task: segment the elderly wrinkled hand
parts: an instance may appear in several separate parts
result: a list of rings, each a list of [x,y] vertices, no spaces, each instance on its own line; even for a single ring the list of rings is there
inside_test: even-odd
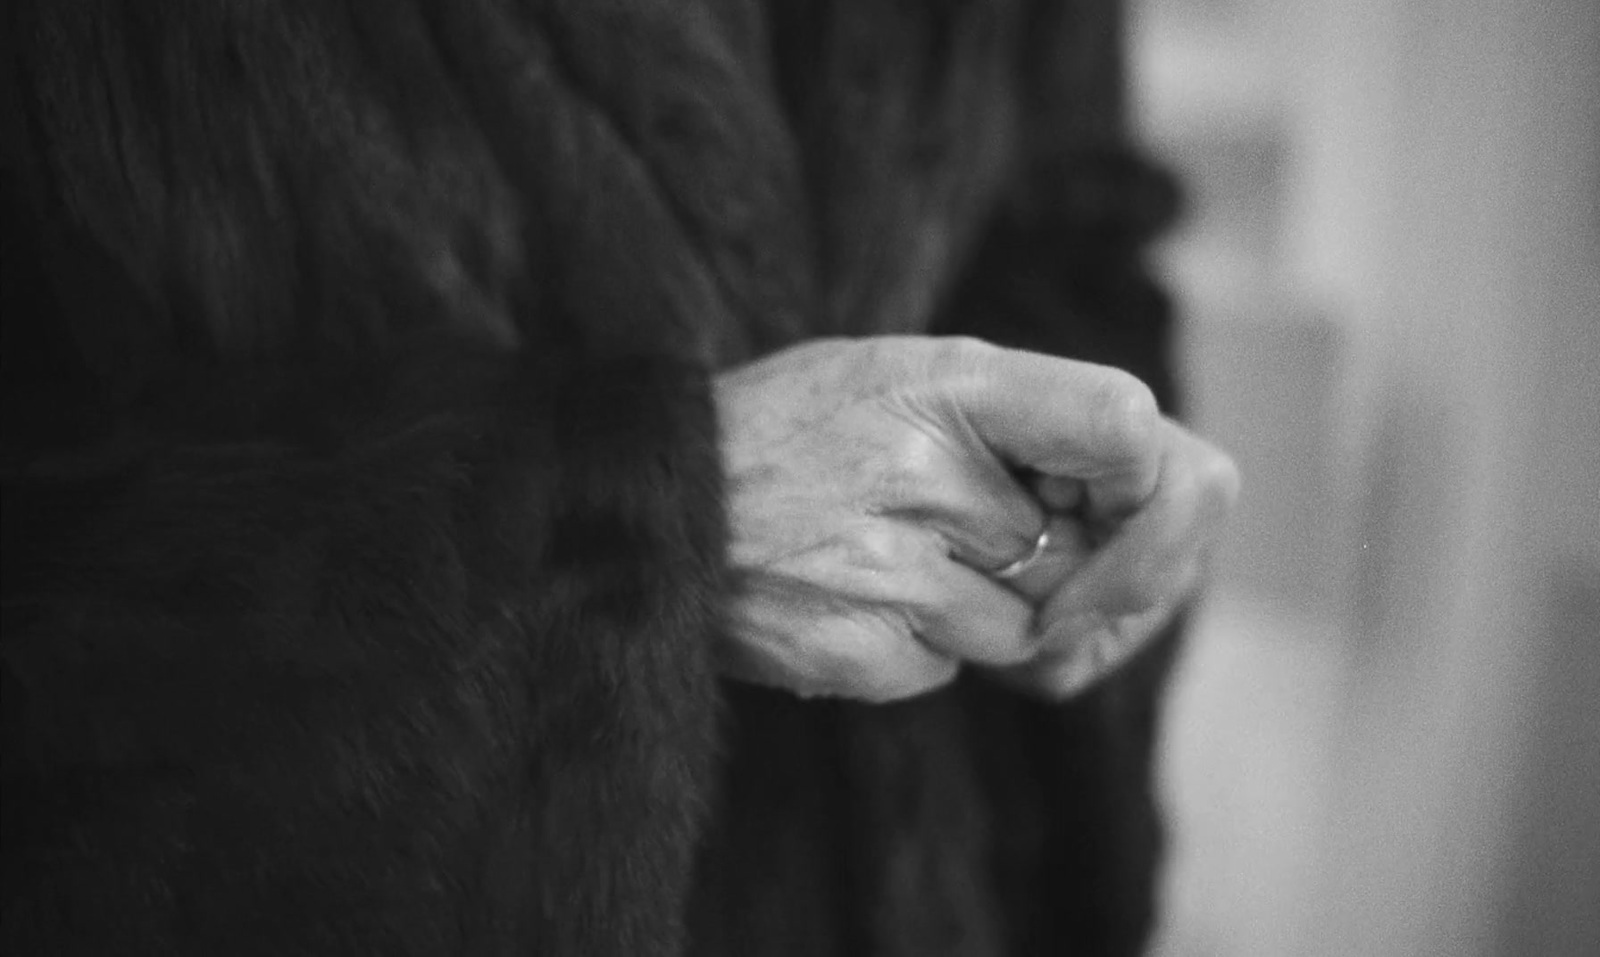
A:
[[[728,675],[809,695],[834,695],[880,701],[917,695],[951,681],[964,662],[986,667],[1010,683],[1054,698],[1069,695],[1126,659],[1168,619],[1191,588],[1237,492],[1237,474],[1228,456],[1159,415],[1151,392],[1133,377],[1106,367],[990,346],[969,339],[901,338],[816,341],[719,376],[716,386],[728,487],[731,565],[737,581],[728,637],[719,652]]]

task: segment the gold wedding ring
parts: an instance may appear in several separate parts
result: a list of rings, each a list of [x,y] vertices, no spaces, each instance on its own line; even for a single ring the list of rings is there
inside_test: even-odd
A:
[[[992,577],[1001,580],[1007,580],[1015,578],[1026,572],[1047,550],[1050,543],[1050,532],[1048,523],[1040,532],[1030,551],[1022,557],[995,571],[990,573]]]

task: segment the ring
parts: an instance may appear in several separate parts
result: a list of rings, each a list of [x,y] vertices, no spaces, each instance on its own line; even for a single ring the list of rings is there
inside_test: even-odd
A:
[[[1050,543],[1050,531],[1047,523],[1039,534],[1030,551],[1022,557],[991,573],[991,577],[1002,580],[1008,580],[1019,576],[1029,569],[1047,550]]]

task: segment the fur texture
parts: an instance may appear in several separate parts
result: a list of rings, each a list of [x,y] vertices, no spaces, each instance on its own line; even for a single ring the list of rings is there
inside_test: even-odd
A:
[[[1147,929],[1157,838],[1148,760],[1164,651],[1064,708],[1019,701],[974,680],[916,702],[876,709],[716,685],[707,664],[726,590],[720,472],[707,378],[717,369],[816,334],[954,331],[1130,366],[1171,399],[1163,355],[1166,307],[1138,267],[1138,248],[1171,214],[1171,190],[1127,153],[1115,103],[1115,14],[1107,0],[895,3],[253,0],[50,3],[8,3],[0,123],[4,208],[4,907],[0,941],[7,953],[844,954],[1134,953]]]

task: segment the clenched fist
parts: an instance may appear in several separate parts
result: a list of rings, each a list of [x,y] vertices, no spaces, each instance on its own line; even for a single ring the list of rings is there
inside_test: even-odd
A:
[[[1118,370],[956,339],[897,337],[813,342],[726,373],[716,382],[732,531],[730,561],[737,583],[729,638],[719,652],[727,674],[800,693],[885,701],[920,694],[952,680],[963,663],[989,667],[1008,682],[1055,698],[1072,694],[1126,658],[1169,617],[1189,591],[1237,493],[1237,473],[1226,455],[1161,416],[1146,386]]]

